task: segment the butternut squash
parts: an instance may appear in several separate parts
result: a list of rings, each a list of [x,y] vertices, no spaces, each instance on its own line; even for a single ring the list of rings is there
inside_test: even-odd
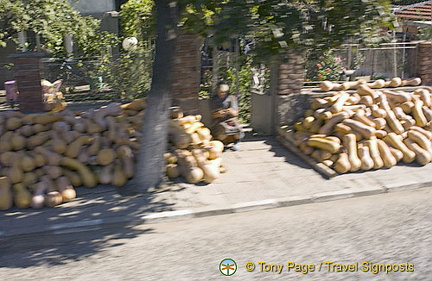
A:
[[[381,79],[377,79],[377,80],[371,83],[367,83],[366,85],[372,89],[380,89],[384,87],[385,87],[386,83],[385,80]]]
[[[360,134],[363,138],[368,139],[369,139],[374,135],[375,131],[375,129],[371,127],[366,125],[361,122],[355,120],[349,119],[344,119],[342,123],[348,126],[354,131]]]
[[[432,158],[432,155],[429,150],[425,150],[412,140],[408,138],[404,140],[404,142],[410,150],[414,151],[415,155],[416,153],[416,158],[415,158],[418,163],[422,165],[425,165],[431,162]]]
[[[406,114],[411,114],[413,106],[414,106],[414,103],[410,101],[411,102],[405,102],[399,105]]]
[[[376,104],[372,104],[370,107],[371,111],[373,117],[378,118],[385,118],[387,115],[386,111],[384,109],[378,108],[380,107]]]
[[[422,81],[421,78],[417,78],[419,77],[411,79],[406,80],[402,80],[401,82],[401,86],[417,86],[421,85]]]
[[[359,147],[358,152],[360,159],[362,163],[361,168],[361,170],[366,171],[372,169],[374,165],[374,162],[370,155],[368,146],[361,146],[363,147]]]
[[[176,178],[180,176],[180,170],[177,164],[173,164],[171,163],[166,165],[166,173],[169,178],[172,179]]]
[[[398,77],[395,77],[390,80],[391,81],[386,81],[386,83],[385,87],[393,87],[393,88],[401,86],[402,82],[402,79]]]
[[[403,154],[401,151],[393,147],[389,146],[388,146],[392,155],[394,156],[397,161],[398,162],[402,160],[404,155]]]
[[[82,136],[73,141],[68,147],[65,153],[66,156],[70,158],[76,158],[84,145],[89,143],[93,140],[92,139],[90,136],[86,135],[82,135]]]
[[[426,118],[427,122],[428,123],[432,122],[432,110],[428,107],[426,106],[422,106],[423,113]]]
[[[48,165],[57,166],[60,164],[61,156],[58,154],[53,152],[42,146],[37,146],[39,147],[34,148],[34,151],[39,154],[43,155],[47,161],[47,163]]]
[[[140,99],[136,99],[129,103],[121,105],[121,108],[127,110],[129,110],[140,111],[145,109],[147,105],[147,100],[143,98],[138,98]]]
[[[76,172],[65,168],[64,170],[63,168],[63,173],[68,180],[69,182],[70,180],[71,185],[75,187],[78,187],[83,185],[82,182],[80,175]]]
[[[30,137],[27,141],[26,145],[27,149],[31,150],[34,149],[39,146],[44,145],[50,138],[50,134],[46,132],[40,132]]]
[[[357,89],[357,93],[361,96],[369,96],[373,99],[376,99],[378,95],[378,93],[370,88],[367,84],[360,84]]]
[[[413,126],[409,128],[411,129],[410,130],[418,131],[419,132],[423,134],[428,140],[432,140],[432,132],[426,130],[417,126]]]
[[[123,171],[127,179],[132,178],[134,174],[134,169],[133,154],[132,150],[129,146],[125,145],[121,145],[123,146],[118,147],[116,151],[117,157],[120,158],[123,169]]]
[[[46,177],[42,177],[40,181],[35,184],[35,186],[31,200],[31,207],[36,209],[43,208],[45,204],[46,196],[46,192],[47,194],[48,190],[53,189],[53,184],[51,180],[50,180]]]
[[[113,149],[109,148],[104,148],[99,151],[96,157],[97,161],[98,164],[103,166],[107,165],[111,163],[115,160],[116,156],[116,154]]]
[[[30,125],[25,125],[23,126],[17,130],[19,134],[25,137],[29,137],[35,133],[32,126]]]
[[[375,131],[375,135],[378,139],[382,139],[386,136],[387,136],[388,133],[384,130],[377,130]]]
[[[25,154],[20,160],[21,167],[20,167],[24,172],[28,172],[32,171],[37,168],[36,167],[35,161],[29,154]]]
[[[357,150],[356,137],[354,134],[346,134],[343,139],[343,144],[347,152],[349,163],[350,161],[350,171],[353,172],[360,170],[362,163],[358,156]]]
[[[331,117],[318,131],[319,134],[329,135],[330,133],[333,129],[335,125],[339,123],[348,118],[349,118],[349,114],[346,112],[339,112]]]
[[[198,167],[194,167],[189,170],[186,171],[184,176],[185,176],[186,181],[192,184],[195,184],[199,182],[203,179],[204,175],[204,173],[202,169]]]
[[[424,127],[426,126],[428,122],[423,112],[422,106],[423,108],[423,102],[420,100],[414,102],[414,106],[412,109],[412,114],[416,122],[416,125],[420,127]]]
[[[414,152],[407,147],[403,142],[395,133],[391,132],[383,139],[393,147],[397,149],[403,153],[403,157],[402,160],[406,163],[410,163],[414,161],[416,156]]]
[[[27,190],[27,189],[23,183],[17,183],[12,186],[13,192],[13,199],[15,206],[21,209],[25,209],[30,207],[31,203],[31,200],[32,196],[29,190]]]
[[[361,122],[366,125],[373,128],[376,128],[376,123],[369,119],[366,115],[364,110],[359,110],[353,115],[352,119]]]
[[[22,120],[21,118],[17,117],[11,117],[7,119],[5,123],[5,128],[10,131],[13,131],[19,128],[23,125]]]
[[[402,125],[398,119],[396,118],[395,114],[390,107],[388,103],[387,98],[385,95],[380,95],[378,98],[381,108],[382,108],[386,111],[387,115],[385,119],[388,125],[392,130],[394,132],[397,134],[401,134],[405,131]]]
[[[383,141],[379,139],[378,138],[377,143],[378,149],[380,154],[383,161],[384,167],[389,168],[390,168],[396,165],[398,161],[393,155],[390,149],[387,144]]]
[[[318,133],[322,127],[325,121],[324,122],[324,118],[319,118],[314,120],[312,125],[310,129],[308,130],[313,133]],[[332,118],[331,116],[330,120]]]
[[[315,110],[320,109],[325,109],[329,106],[329,102],[327,100],[320,98],[316,98],[312,101],[311,105],[311,109]]]
[[[320,83],[320,87],[322,91],[326,92],[334,90],[340,90],[341,86],[340,84],[329,81],[323,81]]]
[[[335,163],[334,166],[334,170],[340,174],[346,173],[347,172],[351,169],[351,165],[349,160],[348,158],[348,154],[344,152],[343,152],[339,154],[339,158],[338,159]]]
[[[402,103],[411,101],[412,97],[409,93],[398,91],[400,92],[396,92],[388,90],[384,90],[383,93],[387,96],[388,100],[392,101],[392,102],[400,104]]]
[[[51,191],[46,194],[45,203],[47,207],[54,207],[62,203],[63,199],[62,196],[59,191]]]
[[[372,138],[366,141],[365,143],[369,148],[370,156],[374,162],[373,169],[379,169],[383,167],[384,165],[384,163],[380,155],[379,151],[376,137],[372,137]]]
[[[60,165],[72,170],[77,171],[80,176],[81,179],[84,186],[89,188],[94,187],[97,185],[97,181],[96,177],[87,166],[83,165],[82,163],[75,159],[73,159],[69,157],[62,157],[60,161]]]
[[[426,89],[417,89],[414,91],[414,95],[418,95],[423,102],[425,106],[430,107],[432,103],[431,98],[431,93]]]
[[[340,148],[340,144],[337,144],[339,143],[327,139],[321,138],[311,138],[306,142],[307,146],[315,148],[320,148],[318,149],[326,150],[333,154],[338,152]]]
[[[426,136],[419,132],[415,130],[411,130],[409,131],[408,132],[408,138],[416,142],[419,146],[425,150],[430,151],[432,150],[432,144],[431,142]]]
[[[63,175],[63,169],[58,166],[51,166],[47,165],[42,168],[45,173],[49,178],[49,179],[54,180],[58,178]]]
[[[13,207],[13,199],[12,188],[11,184],[7,178],[5,177],[0,177],[0,210],[7,210]]]
[[[360,79],[356,81],[351,81],[342,83],[341,88],[341,89],[345,91],[346,90],[347,90],[351,89],[356,88],[360,85],[365,83],[365,80]]]
[[[374,99],[370,96],[362,96],[358,103],[361,104],[365,105],[366,106],[370,106],[374,104]]]
[[[343,91],[339,94],[339,95],[337,99],[334,104],[330,107],[330,111],[334,114],[338,113],[342,111],[343,107],[349,98],[350,96],[349,94]]]
[[[115,186],[120,187],[125,185],[127,181],[127,178],[120,163],[118,162],[116,162],[114,166],[114,171],[113,175],[112,184]]]
[[[62,119],[62,115],[58,113],[52,114],[54,113],[41,113],[43,114],[39,114],[34,117],[34,122],[37,124],[45,125],[56,122],[60,121]]]

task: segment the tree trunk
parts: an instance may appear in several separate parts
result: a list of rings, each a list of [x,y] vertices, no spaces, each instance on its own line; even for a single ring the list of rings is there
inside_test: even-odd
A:
[[[172,96],[170,86],[171,86],[172,68],[176,42],[178,31],[177,25],[179,21],[181,12],[177,2],[170,0],[155,0],[157,32],[155,59],[153,65],[153,70],[151,88],[147,98],[147,105],[142,129],[143,135],[140,141],[141,145],[135,170],[135,176],[119,191],[125,195],[133,195],[145,193],[149,188],[156,187],[161,183],[163,175],[165,171],[165,165],[163,155],[167,147],[169,108],[171,106]]]

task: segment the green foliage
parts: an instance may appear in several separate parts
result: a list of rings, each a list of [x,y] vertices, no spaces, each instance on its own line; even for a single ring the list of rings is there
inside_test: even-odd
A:
[[[68,0],[34,0],[30,1],[20,0],[8,1],[10,0],[0,0],[0,45],[4,47],[9,39],[17,42],[16,34],[21,31],[31,31],[41,37],[42,49],[50,53],[56,57],[63,57],[66,55],[63,45],[63,35],[70,34],[75,38],[78,47],[83,56],[100,55],[102,50],[107,46],[115,42],[115,36],[106,32],[98,31],[100,22],[94,18],[81,16],[79,12],[72,7]],[[31,50],[35,50],[36,46],[29,46]]]
[[[154,27],[153,4],[153,0],[130,0],[121,6],[121,19],[122,35],[125,37],[136,37],[141,39],[144,38],[150,38],[154,37],[154,33],[155,31]]]
[[[420,40],[432,40],[432,28],[429,26],[422,26],[417,29],[419,29],[419,33],[418,36]]]
[[[129,100],[145,96],[150,89],[151,79],[152,55],[152,50],[140,46],[135,50],[121,54],[120,58],[114,62],[110,62],[106,65],[104,78],[104,82],[108,84],[112,90],[119,93],[121,99],[129,99]]]
[[[229,0],[225,1],[193,1],[188,8],[185,23],[195,31],[212,38],[216,45],[220,45],[241,34],[246,37],[255,39],[256,45],[255,52],[263,60],[268,60],[272,55],[285,52],[287,48],[294,47],[298,49],[319,48],[331,48],[339,45],[347,40],[354,38],[360,42],[366,42],[370,44],[376,44],[387,38],[381,27],[393,27],[395,20],[391,14],[388,0],[346,0],[330,1],[326,0],[288,1],[271,0],[267,1],[253,0],[248,1],[242,0]]]

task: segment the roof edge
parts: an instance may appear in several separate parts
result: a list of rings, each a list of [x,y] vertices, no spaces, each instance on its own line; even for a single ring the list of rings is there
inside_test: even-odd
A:
[[[414,8],[425,5],[426,4],[432,3],[432,0],[428,1],[426,1],[422,2],[409,5],[400,7],[395,9],[394,12],[394,13],[402,11],[407,9]]]

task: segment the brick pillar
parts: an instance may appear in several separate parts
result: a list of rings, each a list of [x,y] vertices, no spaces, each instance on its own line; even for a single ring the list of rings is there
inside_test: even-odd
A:
[[[36,52],[24,52],[22,53],[16,53],[9,56],[14,65],[13,70],[14,76],[18,86],[19,96],[18,95],[19,110],[24,113],[32,113],[44,111],[43,96],[41,86],[41,60],[45,55],[44,53]]]
[[[275,67],[278,74],[272,75],[273,79],[277,79],[276,84],[275,108],[276,114],[274,122],[275,122],[274,126],[278,127],[282,124],[290,123],[297,118],[297,116],[303,112],[304,95],[300,95],[303,87],[304,78],[305,76],[304,57],[301,53],[294,50],[289,50],[284,56],[284,62]]]
[[[417,63],[417,74],[422,80],[422,84],[425,85],[432,85],[432,42],[420,42],[419,45]]]
[[[173,81],[171,85],[171,90],[173,94],[173,104],[181,107],[185,114],[198,114],[198,97],[200,82],[200,48],[202,41],[195,35],[182,31],[177,39],[177,43],[173,68]]]

